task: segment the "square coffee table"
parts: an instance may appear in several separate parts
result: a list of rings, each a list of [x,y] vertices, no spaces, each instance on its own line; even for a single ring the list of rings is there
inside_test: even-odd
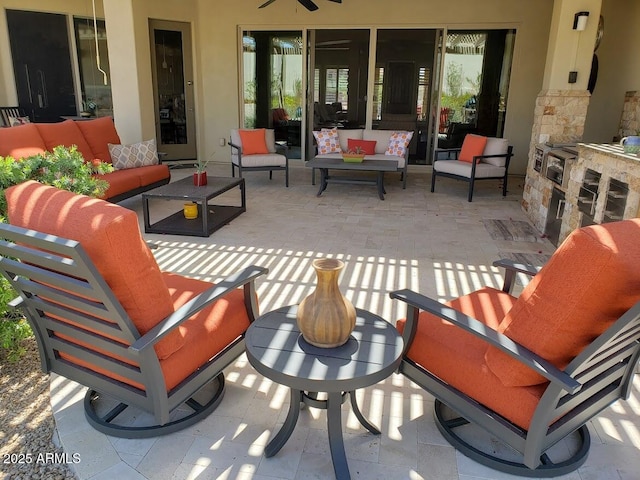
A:
[[[245,181],[241,178],[207,176],[207,186],[194,186],[192,177],[190,176],[184,179],[167,184],[142,194],[144,223],[146,233],[154,233],[208,237],[212,233],[228,223],[246,210]],[[150,200],[154,200],[154,204],[159,200],[180,200],[184,203],[189,201],[197,204],[198,214],[197,219],[185,219],[182,209],[152,224],[150,220],[149,207]],[[210,200],[238,186],[240,193],[240,206],[209,204]]]

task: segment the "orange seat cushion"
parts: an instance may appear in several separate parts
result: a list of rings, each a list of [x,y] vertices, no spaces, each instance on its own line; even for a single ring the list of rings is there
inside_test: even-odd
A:
[[[458,160],[467,162],[472,163],[475,156],[479,156],[483,154],[487,141],[487,137],[482,136],[473,134],[467,134],[464,139],[461,150],[458,157]]]
[[[107,144],[120,144],[121,140],[116,130],[112,117],[107,116],[91,120],[75,122],[77,126],[82,133],[86,141],[93,153],[94,157],[107,163],[111,163],[111,158]]]
[[[501,324],[498,330],[562,369],[588,345],[640,299],[640,218],[582,228],[571,233],[543,268],[526,287]],[[546,381],[542,376],[491,346],[486,353],[487,364],[506,386],[521,386],[538,384]]]
[[[245,332],[249,325],[249,320],[244,303],[244,295],[242,289],[237,289],[202,310],[178,327],[185,339],[184,345],[170,356],[160,361],[160,365],[165,381],[167,391],[172,390],[198,368],[202,366]],[[163,276],[169,290],[175,311],[197,295],[215,285],[210,283],[170,273],[164,271]],[[144,391],[144,386],[91,363],[72,356],[65,355],[71,361],[101,374]],[[119,359],[130,364],[126,359]]]
[[[448,384],[473,398],[490,409],[500,414],[522,428],[527,429],[545,386],[539,385],[532,387],[506,387],[488,367],[484,358],[487,348],[486,342],[454,325],[426,312],[420,312],[416,335],[407,353],[407,357]],[[491,288],[484,288],[473,293],[448,302],[451,307],[481,321],[492,329],[496,329],[504,316],[510,309],[517,299],[504,292]],[[399,320],[396,326],[401,333],[404,329],[405,320]]]
[[[266,142],[266,133],[265,129],[245,130],[240,130],[238,131],[242,144],[242,155],[263,154],[268,154],[269,152]]]
[[[136,169],[127,169],[123,170],[117,170],[101,175],[96,175],[97,178],[102,179],[108,182],[109,186],[103,198],[108,199],[120,194],[131,191],[132,190],[141,187],[141,183],[140,176],[137,174]]]
[[[247,312],[244,303],[243,289],[236,289],[215,302],[192,317],[179,327],[185,339],[185,345],[169,357],[161,360],[161,367],[164,375],[168,390],[172,389],[194,371],[244,333],[250,324]],[[164,272],[163,277],[171,295],[175,310],[195,296],[211,287],[211,283],[170,273]]]
[[[85,160],[89,161],[96,158],[93,152],[76,123],[72,120],[67,120],[57,123],[37,123],[35,124],[46,146],[47,150],[52,151],[57,146],[62,145],[66,147],[70,147],[74,144]]]
[[[141,334],[145,333],[167,316],[173,312],[173,302],[155,259],[141,236],[136,213],[123,207],[100,200],[43,185],[33,180],[6,189],[9,222],[14,225],[78,241],[103,277]],[[160,358],[165,358],[185,344],[181,333],[177,331],[171,333],[157,344],[156,350]]]
[[[151,184],[157,182],[170,178],[170,171],[168,165],[162,164],[157,165],[152,165],[134,168],[135,172],[139,178],[141,186],[146,186]]]
[[[38,130],[36,124],[31,123],[8,128],[0,128],[0,156],[5,157],[10,156],[16,159],[23,158],[43,153],[47,150],[46,145]]]

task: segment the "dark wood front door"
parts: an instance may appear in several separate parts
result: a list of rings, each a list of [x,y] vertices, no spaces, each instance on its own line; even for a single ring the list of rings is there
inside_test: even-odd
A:
[[[34,122],[53,122],[60,121],[62,116],[77,114],[77,104],[75,95],[69,45],[69,36],[66,15],[14,10],[7,10],[7,22],[19,105],[27,111]]]

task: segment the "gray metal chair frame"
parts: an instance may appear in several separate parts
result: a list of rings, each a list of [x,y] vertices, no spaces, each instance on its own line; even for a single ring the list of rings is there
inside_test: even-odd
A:
[[[104,279],[78,242],[6,224],[0,224],[0,270],[20,295],[16,302],[25,314],[33,330],[39,349],[42,371],[56,373],[89,387],[85,400],[85,417],[94,428],[110,435],[129,438],[144,438],[174,432],[197,422],[213,411],[221,400],[224,392],[224,377],[221,371],[245,351],[244,333],[170,391],[166,389],[163,375],[154,345],[190,317],[232,290],[243,286],[245,307],[251,322],[259,315],[254,280],[268,271],[262,267],[250,266],[201,293],[158,324],[144,335],[140,334]],[[152,414],[154,419],[150,424],[132,427],[116,423],[117,416],[129,406],[134,406]],[[62,358],[61,353],[75,357],[144,387],[140,389]],[[103,395],[115,398],[119,404],[104,415],[97,411],[105,407],[97,404]],[[184,403],[194,412],[180,418],[174,412]],[[206,401],[199,401],[193,396],[213,389]],[[102,354],[82,345],[90,345],[106,353]],[[201,388],[211,383],[214,389]],[[81,344],[69,342],[69,337]],[[66,319],[75,325],[59,320]]]
[[[407,303],[407,321],[403,335],[405,346],[399,372],[436,397],[434,412],[437,426],[448,441],[465,455],[489,467],[512,474],[530,477],[550,477],[565,474],[579,468],[587,458],[591,440],[585,423],[619,399],[629,399],[635,367],[640,357],[640,301],[632,307],[576,357],[564,370],[560,370],[539,356],[480,322],[434,300],[409,290],[391,292],[390,297]],[[549,383],[536,408],[528,432],[438,378],[406,356],[417,329],[418,314],[421,309],[448,321],[516,358],[548,379]],[[469,423],[475,424],[522,454],[522,463],[500,458],[487,451],[492,446],[473,445],[454,430]],[[579,434],[579,447],[569,458],[553,463],[545,452],[558,442],[574,432]],[[516,273],[535,274],[538,269],[509,261],[498,261],[493,264],[508,269],[503,290],[510,293]],[[445,415],[446,406],[456,412],[453,419]]]
[[[230,140],[228,143],[231,148],[233,154],[235,149],[238,159],[238,165],[237,165],[231,161],[232,173],[232,177],[235,177],[235,170],[238,169],[239,178],[243,178],[243,171],[269,171],[269,179],[272,180],[273,171],[281,170],[285,171],[285,186],[289,187],[289,159],[286,154],[282,154],[286,160],[285,166],[264,166],[248,167],[242,165],[242,146],[235,144]]]
[[[471,176],[468,177],[445,172],[437,172],[434,167],[432,172],[431,187],[431,193],[435,191],[436,176],[440,176],[464,181],[469,183],[468,198],[468,202],[472,201],[474,185],[476,181],[483,180],[502,180],[502,196],[506,196],[507,192],[508,172],[510,161],[513,154],[513,146],[508,146],[507,154],[486,155],[474,156],[472,164]],[[476,178],[476,167],[478,162],[486,158],[501,158],[506,156],[505,167],[505,172],[503,176],[495,177],[482,177]],[[462,148],[454,149],[437,149],[435,152],[436,161],[458,160],[458,156]],[[446,153],[448,158],[439,159],[437,155],[441,153]]]

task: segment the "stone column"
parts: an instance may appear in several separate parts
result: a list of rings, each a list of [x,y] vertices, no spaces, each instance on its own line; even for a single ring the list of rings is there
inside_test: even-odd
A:
[[[622,114],[618,134],[620,138],[632,135],[640,135],[640,91],[628,91],[625,95]]]

